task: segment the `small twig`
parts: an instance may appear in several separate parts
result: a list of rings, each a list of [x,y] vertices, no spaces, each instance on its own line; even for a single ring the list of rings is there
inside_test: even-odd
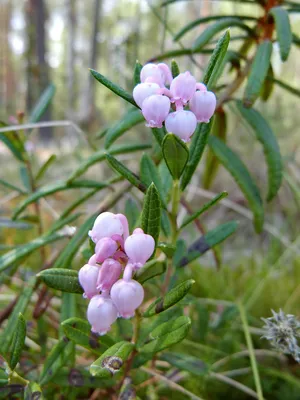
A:
[[[219,270],[221,266],[221,262],[216,250],[213,248],[211,248],[212,253],[215,261],[216,267]],[[186,209],[188,213],[188,214],[192,215],[193,213],[193,211],[189,203],[182,197],[181,199],[181,203]],[[197,218],[192,222],[194,222],[197,228],[202,235],[205,235],[206,232],[198,218]]]
[[[13,310],[15,305],[17,302],[19,297],[17,296],[13,301],[4,308],[0,314],[0,327],[2,323],[2,322],[7,319]]]
[[[245,393],[256,399],[260,399],[257,394],[253,390],[246,386],[230,378],[229,377],[219,373],[214,373],[212,372],[208,375],[211,377],[228,384]]]
[[[249,328],[246,313],[244,307],[240,301],[238,305],[239,310],[246,340],[247,345],[249,352],[250,359],[253,375],[256,388],[257,398],[260,400],[264,400],[261,383],[259,374],[258,367],[255,355],[255,351],[253,345],[251,335],[249,331]]]
[[[193,400],[204,400],[204,399],[199,397],[183,387],[174,382],[167,378],[163,375],[159,373],[158,372],[146,367],[141,367],[141,371],[142,370],[157,378],[157,380],[163,381],[165,383],[170,387],[184,394]]]

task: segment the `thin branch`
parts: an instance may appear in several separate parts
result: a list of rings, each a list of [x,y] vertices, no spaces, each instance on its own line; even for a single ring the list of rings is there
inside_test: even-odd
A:
[[[173,389],[178,391],[186,395],[193,400],[205,400],[194,394],[183,387],[165,377],[165,376],[149,368],[145,367],[141,367],[141,370],[148,373],[149,374],[156,377],[159,380],[164,382],[168,386]]]
[[[244,308],[241,302],[239,302],[238,305],[245,336],[247,345],[249,352],[250,359],[255,385],[256,386],[257,398],[260,400],[264,400],[261,383],[254,349],[250,332],[249,333],[249,328],[246,313]]]
[[[239,390],[242,391],[252,397],[256,399],[259,399],[258,395],[253,390],[246,386],[222,374],[210,372],[210,377],[214,378],[227,384],[234,387]]]

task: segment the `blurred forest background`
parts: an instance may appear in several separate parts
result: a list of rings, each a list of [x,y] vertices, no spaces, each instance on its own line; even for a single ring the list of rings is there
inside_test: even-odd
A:
[[[128,106],[124,101],[96,82],[90,74],[88,68],[96,69],[113,81],[130,90],[133,86],[133,68],[137,59],[143,64],[149,59],[167,50],[181,48],[173,40],[173,34],[195,18],[212,14],[260,16],[261,10],[258,5],[222,0],[200,0],[175,2],[166,7],[160,7],[161,2],[150,0],[92,0],[88,1],[70,0],[29,0],[25,1],[7,0],[1,2],[1,68],[0,72],[1,104],[0,119],[11,124],[24,121],[45,88],[52,83],[55,87],[56,93],[51,106],[43,116],[43,121],[53,121],[54,127],[36,129],[30,137],[29,148],[39,148],[35,155],[41,161],[45,161],[53,151],[60,157],[60,179],[68,176],[74,169],[74,165],[90,151],[89,144],[91,138],[116,121],[126,113]],[[230,240],[235,242],[224,256],[234,264],[239,263],[239,251],[247,258],[263,260],[270,256],[270,263],[274,262],[281,251],[291,244],[299,232],[298,225],[293,222],[299,218],[300,195],[299,176],[300,115],[297,111],[298,98],[274,84],[274,92],[270,101],[265,105],[260,99],[256,106],[270,123],[279,141],[286,169],[285,181],[277,197],[267,208],[267,232],[263,235],[255,235],[249,219],[251,215],[245,207],[243,196],[229,175],[220,169],[212,191],[227,190],[230,198],[229,205],[224,201],[213,218],[209,217],[208,224],[224,216],[239,218],[241,225],[240,233]],[[252,162],[256,159],[261,161],[261,146],[253,140],[242,120],[229,106],[228,140],[231,148],[238,150],[260,186],[265,185],[266,173],[264,164]],[[300,88],[300,66],[299,49],[294,45],[288,62],[282,63],[275,44],[272,59],[275,75],[292,86]],[[209,54],[196,54],[197,66],[187,56],[176,58],[181,70],[189,69],[200,81],[203,69],[207,64]],[[18,181],[11,164],[11,158],[5,147],[1,145],[1,175]],[[187,196],[199,203],[199,197],[207,195],[201,189],[201,173]],[[150,131],[141,124],[129,133],[144,142],[150,139]],[[193,40],[207,25],[202,24],[185,36],[181,45],[188,48]],[[299,13],[290,13],[294,32],[300,33]],[[88,172],[101,178],[106,169],[101,163],[101,170],[96,166]],[[238,44],[232,40],[229,49],[238,49]],[[101,141],[93,145],[99,150],[102,145]],[[51,178],[56,178],[57,172],[54,167]],[[228,79],[225,72],[220,84]],[[1,207],[8,205],[4,196]],[[232,28],[232,35],[238,32],[237,28]],[[59,200],[53,208],[59,208]],[[296,255],[294,249],[288,254]],[[63,206],[63,198],[59,198]]]
[[[130,92],[133,88],[133,70],[137,59],[142,63],[168,50],[179,49],[180,45],[172,39],[175,33],[194,19],[215,14],[261,16],[261,7],[232,0],[202,0],[178,1],[161,8],[162,0],[0,0],[0,120],[11,125],[26,122],[38,98],[49,85],[55,93],[52,103],[28,138],[26,148],[32,156],[32,165],[36,171],[54,153],[58,160],[47,170],[42,182],[46,184],[67,179],[81,162],[94,152],[103,148],[101,133],[127,113],[130,108],[127,103],[94,80],[87,68],[93,68]],[[197,342],[201,327],[207,335],[209,315],[205,307],[215,306],[227,312],[212,320],[210,335],[206,342],[222,351],[230,353],[244,349],[243,333],[231,323],[232,316],[230,306],[240,295],[244,296],[246,308],[253,318],[250,322],[256,348],[268,348],[268,342],[261,340],[261,318],[270,316],[271,308],[299,315],[300,291],[300,140],[300,52],[299,43],[292,46],[290,57],[286,63],[282,63],[277,44],[274,43],[272,61],[275,77],[298,89],[292,93],[275,84],[271,99],[265,104],[260,98],[255,105],[271,126],[279,142],[284,165],[284,178],[282,186],[276,198],[266,205],[266,221],[263,232],[259,235],[254,232],[251,213],[243,195],[231,176],[221,167],[210,189],[203,189],[203,177],[204,159],[186,194],[186,198],[195,210],[218,192],[225,190],[230,194],[201,219],[205,230],[232,219],[240,221],[238,231],[217,248],[179,272],[180,277],[191,276],[196,280],[194,293],[206,306],[200,310],[190,335]],[[228,103],[225,107],[228,118],[227,138],[229,146],[239,154],[264,194],[267,190],[267,173],[261,146],[232,104]],[[41,268],[41,258],[34,252],[26,261],[26,268],[22,269],[11,279],[13,268],[9,271],[5,293],[0,293],[0,310],[14,300],[24,283]],[[69,204],[85,192],[80,189],[56,193],[40,200],[44,229],[59,217]],[[18,187],[27,187],[26,176],[5,146],[0,142],[0,178]],[[299,399],[299,379],[281,389],[277,381],[283,379],[275,368],[281,368],[281,361],[272,360],[274,377],[263,381],[264,389],[272,393],[272,399]],[[35,229],[20,230],[5,226],[0,232],[0,254],[38,237]],[[19,204],[22,191],[0,185],[0,217],[9,218],[13,208]],[[175,58],[181,70],[190,70],[199,82],[211,54],[195,54],[196,65],[186,56]],[[127,143],[133,137],[143,143],[152,142],[151,130],[140,124],[118,139],[118,144]],[[97,163],[85,173],[85,179],[106,180],[110,170],[106,163]],[[133,191],[125,195],[113,211],[124,212],[128,199],[141,211],[142,195]],[[102,190],[78,208],[82,214],[91,215],[97,208],[103,196]],[[190,48],[192,42],[207,25],[203,23],[184,36],[180,46]],[[209,387],[212,392],[221,390],[218,398],[244,399],[237,390],[236,397],[221,384]],[[199,358],[203,358],[203,348],[187,340],[184,349]],[[135,172],[139,156],[123,155],[117,157]],[[293,32],[300,36],[300,12],[290,14]],[[190,244],[199,234],[192,226],[184,237]],[[220,87],[229,80],[230,68],[228,64],[219,83]],[[194,377],[186,386],[201,386],[200,379]],[[76,268],[85,264],[84,256],[78,256]],[[62,247],[55,244],[51,250],[56,257]],[[239,43],[232,39],[229,48],[235,50],[239,48]],[[240,34],[239,28],[232,28],[231,36]],[[253,385],[251,374],[243,383]],[[29,216],[22,221],[36,223]],[[215,261],[223,267],[216,272]],[[291,360],[291,368],[294,372],[296,367]],[[46,122],[52,122],[45,127],[40,126]],[[184,218],[184,209],[179,218]]]

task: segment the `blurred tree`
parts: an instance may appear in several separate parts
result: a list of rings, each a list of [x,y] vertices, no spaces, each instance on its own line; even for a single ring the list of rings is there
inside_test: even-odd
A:
[[[27,0],[25,8],[26,17],[27,37],[27,100],[26,104],[28,113],[33,107],[33,106],[42,93],[50,83],[48,63],[46,59],[46,37],[45,28],[47,17],[47,13],[44,0]],[[47,140],[51,139],[52,135],[52,131],[51,128],[45,128],[40,132],[42,139]],[[49,106],[43,116],[43,120],[51,120],[51,110]]]
[[[68,73],[67,75],[68,97],[68,104],[67,111],[68,117],[72,118],[74,110],[75,100],[75,48],[76,21],[76,0],[66,0],[67,15],[67,29],[68,35],[67,42],[67,69]]]

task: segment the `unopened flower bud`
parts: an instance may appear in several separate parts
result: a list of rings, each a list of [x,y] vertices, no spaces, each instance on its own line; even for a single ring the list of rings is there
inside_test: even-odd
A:
[[[142,112],[147,122],[147,126],[154,128],[161,128],[162,124],[165,120],[169,112],[170,108],[170,101],[168,97],[161,95],[151,95],[144,100],[142,107]]]
[[[95,295],[99,293],[99,291],[97,288],[97,280],[99,272],[99,267],[98,267],[94,265],[85,264],[79,271],[78,276],[79,282],[82,287],[84,291],[84,297],[91,298]]]
[[[94,242],[96,243],[101,239],[105,237],[110,237],[115,234],[119,235],[123,235],[123,226],[118,216],[112,213],[108,212],[104,212],[99,215],[95,221],[92,230],[89,231],[89,235]]]
[[[152,236],[144,233],[142,229],[139,228],[134,230],[133,234],[126,239],[124,247],[130,263],[134,264],[134,267],[139,268],[143,266],[153,253],[155,246],[155,242]]]
[[[144,290],[141,284],[134,280],[127,281],[123,279],[121,279],[114,284],[111,289],[111,298],[118,310],[119,316],[127,319],[133,317],[136,309],[140,306],[143,300],[144,296]]]
[[[194,95],[190,101],[189,105],[190,109],[196,116],[198,122],[203,122],[208,123],[213,114],[214,114],[216,106],[216,97],[214,93],[210,91],[197,91]]]
[[[118,249],[118,245],[116,241],[109,237],[105,237],[97,241],[95,248],[96,260],[98,263],[102,263],[108,258],[113,256],[117,250]]]
[[[122,267],[120,263],[113,259],[109,258],[104,261],[104,262],[101,267],[98,276],[97,285],[97,289],[98,289],[102,291],[109,291],[113,284],[118,280],[120,275],[122,271]]]
[[[118,313],[117,309],[112,301],[110,297],[101,295],[95,295],[91,300],[88,307],[87,314],[87,318],[92,327],[92,331],[101,335],[106,334],[110,329],[112,323],[117,319]]]
[[[172,77],[172,76],[171,72],[169,68],[166,64],[161,63],[157,65],[152,63],[147,63],[142,69],[140,74],[140,78],[142,83],[147,82],[157,83],[160,87],[163,87],[166,82],[171,83]]]
[[[195,115],[190,111],[181,110],[173,113],[170,113],[165,122],[166,129],[169,133],[173,133],[185,142],[189,141],[196,128],[197,124],[197,120]]]
[[[185,73],[181,73],[175,78],[173,80],[170,87],[170,90],[172,94],[172,101],[175,102],[179,100],[184,104],[185,104],[191,99],[194,94],[196,90],[196,79],[189,73],[191,72],[186,71]]]
[[[160,87],[157,83],[143,82],[145,83],[141,83],[136,86],[135,87],[133,91],[133,97],[138,106],[141,108],[144,100],[148,97],[154,94],[156,94]]]

